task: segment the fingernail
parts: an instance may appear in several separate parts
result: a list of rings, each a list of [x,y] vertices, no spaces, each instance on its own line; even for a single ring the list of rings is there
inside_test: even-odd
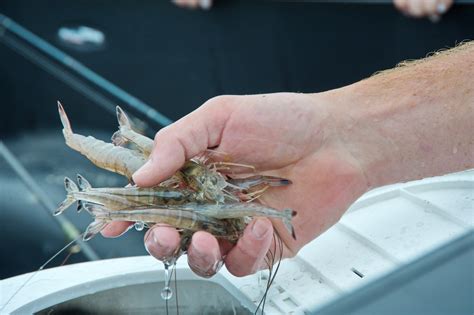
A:
[[[205,277],[209,277],[215,274],[221,266],[220,263],[221,259],[219,259],[219,254],[213,253],[215,255],[207,255],[197,246],[192,242],[190,250],[192,251],[193,261],[190,266],[193,271],[201,276]]]
[[[135,181],[136,178],[145,176],[147,174],[151,172],[153,168],[153,163],[151,157],[146,163],[135,172],[132,176],[133,180]]]
[[[193,253],[196,257],[201,258],[203,259],[208,258],[200,249],[198,245],[197,247],[192,241],[191,245]]]
[[[446,4],[442,3],[439,3],[437,6],[437,12],[440,14],[444,14],[446,12],[447,8]]]
[[[161,238],[157,235],[156,231],[152,229],[148,233],[145,240],[145,247],[149,254],[161,260],[162,256],[166,256],[173,251],[173,249],[169,247],[169,245],[163,242],[162,242]]]
[[[257,219],[254,223],[252,227],[252,233],[257,239],[261,239],[268,233],[269,229],[268,225],[265,221],[261,219]]]
[[[209,10],[211,7],[211,0],[200,0],[199,3],[201,8],[205,10]]]

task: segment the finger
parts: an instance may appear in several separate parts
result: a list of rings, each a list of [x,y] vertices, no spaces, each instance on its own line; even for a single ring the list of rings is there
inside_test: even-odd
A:
[[[414,17],[420,17],[424,16],[424,7],[423,0],[412,0],[408,1],[406,13]]]
[[[190,8],[191,9],[196,7],[198,3],[198,0],[172,0],[173,3],[181,7],[188,8]]]
[[[108,224],[105,228],[101,230],[101,234],[105,237],[111,238],[120,236],[128,230],[132,224],[132,222],[122,221],[118,221],[116,222],[112,222]]]
[[[438,0],[424,0],[423,3],[423,15],[427,16],[431,16],[435,14],[437,14],[437,6],[440,1]]]
[[[226,266],[229,272],[236,276],[245,276],[253,273],[260,269],[266,254],[268,251],[272,241],[273,233],[273,228],[271,222],[265,218],[256,218],[245,228],[243,235],[239,240],[235,247],[229,252],[225,259]]]
[[[406,12],[408,8],[408,0],[394,0],[394,4],[397,9],[398,9],[402,12],[406,13]]]
[[[162,129],[155,135],[154,147],[148,162],[133,175],[133,180],[138,186],[147,187],[155,185],[171,176],[184,164],[185,160],[189,159],[204,151],[209,147],[214,147],[218,145],[227,120],[231,114],[232,108],[226,100],[229,97],[217,97],[210,100],[198,109],[169,126]]]
[[[180,236],[178,232],[175,228],[166,226],[155,226],[150,229],[145,235],[144,240],[145,247],[149,254],[159,260],[166,260],[172,257],[178,248],[180,244]]]
[[[219,270],[222,265],[222,257],[219,245],[216,238],[207,232],[199,231],[194,234],[192,238],[191,244],[188,250],[188,265],[195,273],[203,277],[211,277]]]

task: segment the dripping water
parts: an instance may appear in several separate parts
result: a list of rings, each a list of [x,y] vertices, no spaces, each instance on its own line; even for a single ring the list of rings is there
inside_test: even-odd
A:
[[[165,261],[164,264],[164,287],[161,291],[161,296],[163,300],[168,300],[172,298],[173,293],[169,285],[171,276],[170,269],[171,263],[167,261]]]
[[[138,231],[142,231],[144,229],[145,225],[146,224],[142,221],[136,221],[134,224],[134,228]]]

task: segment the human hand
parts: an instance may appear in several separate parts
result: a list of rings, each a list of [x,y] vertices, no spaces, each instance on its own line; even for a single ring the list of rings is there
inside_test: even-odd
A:
[[[253,273],[262,267],[264,258],[272,243],[274,228],[283,240],[283,257],[293,257],[302,246],[309,242],[336,222],[352,202],[367,190],[365,178],[357,162],[338,139],[338,123],[331,113],[331,100],[323,94],[305,94],[279,93],[263,95],[239,96],[224,96],[213,98],[195,111],[157,133],[153,152],[150,159],[134,176],[135,183],[140,186],[153,186],[174,174],[184,162],[209,148],[215,148],[231,157],[233,162],[254,165],[260,172],[289,179],[294,183],[286,187],[270,188],[258,201],[277,209],[291,208],[298,213],[293,220],[297,240],[293,239],[280,221],[257,218],[250,223],[235,246],[225,242],[218,242],[216,238],[205,232],[198,232],[193,235],[188,254],[189,266],[201,276],[210,276],[216,273],[222,258],[231,274],[242,276]],[[179,245],[179,233],[172,227],[153,227],[145,236],[146,246],[150,254],[159,259],[170,257]],[[118,235],[126,228],[127,223],[112,223],[102,234],[108,236]]]
[[[433,21],[439,20],[440,16],[447,12],[452,5],[454,0],[394,0],[394,4],[398,9],[404,13],[413,17],[429,17]]]

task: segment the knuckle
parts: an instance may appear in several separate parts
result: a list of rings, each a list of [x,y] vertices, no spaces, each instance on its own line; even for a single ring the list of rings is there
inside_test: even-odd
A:
[[[233,104],[235,104],[238,97],[239,96],[225,95],[222,95],[211,98],[203,104],[204,107],[211,108],[227,106],[233,106]]]
[[[161,140],[162,138],[168,134],[169,134],[170,126],[167,126],[162,128],[157,132],[156,133],[154,137],[154,142],[155,144]]]

